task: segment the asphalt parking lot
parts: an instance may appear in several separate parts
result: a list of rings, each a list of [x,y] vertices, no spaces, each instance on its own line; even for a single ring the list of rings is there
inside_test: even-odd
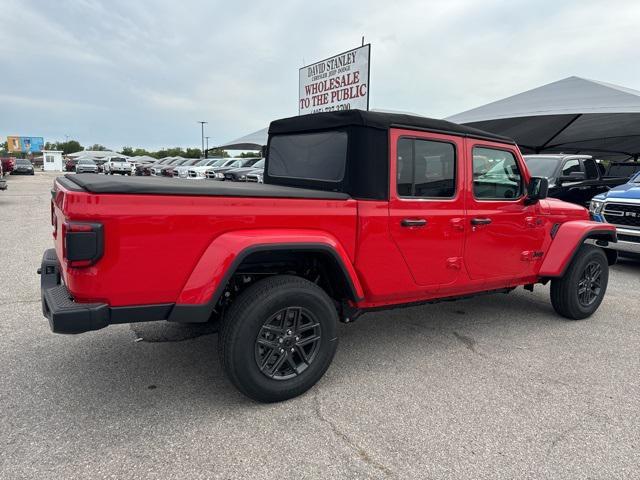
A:
[[[317,386],[301,397],[275,405],[258,405],[239,394],[224,377],[216,353],[217,335],[209,330],[160,323],[116,326],[78,336],[52,335],[41,313],[37,270],[44,248],[50,248],[49,195],[53,175],[40,173],[33,177],[9,177],[9,190],[0,194],[0,478],[431,478],[436,479],[533,478],[640,478],[640,261],[624,260],[612,269],[607,297],[594,318],[574,323],[555,316],[548,299],[548,287],[539,287],[532,293],[519,289],[509,294],[366,315],[351,325],[340,325],[340,347],[331,368]]]

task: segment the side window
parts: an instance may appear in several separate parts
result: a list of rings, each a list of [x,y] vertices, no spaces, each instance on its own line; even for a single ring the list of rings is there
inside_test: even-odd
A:
[[[570,176],[571,174],[572,173],[577,172],[581,172],[582,171],[580,163],[581,162],[577,159],[572,159],[566,161],[562,168],[562,176]]]
[[[599,165],[592,159],[584,159],[583,162],[587,179],[595,179],[599,178],[599,171],[600,173]]]
[[[473,189],[475,198],[489,200],[512,200],[520,197],[523,193],[522,178],[515,156],[510,152],[502,150],[483,147],[473,147]]]
[[[454,198],[456,189],[455,182],[455,169],[456,158],[454,145],[446,142],[416,139],[401,138],[398,142],[397,175],[397,185],[398,195],[402,197],[445,198]]]

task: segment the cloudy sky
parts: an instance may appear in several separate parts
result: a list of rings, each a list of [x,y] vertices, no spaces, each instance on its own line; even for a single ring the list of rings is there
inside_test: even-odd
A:
[[[359,45],[362,34],[372,45],[370,108],[402,110],[440,118],[574,74],[640,89],[640,1],[616,1],[490,1],[465,0],[429,1],[247,1],[40,0],[0,0],[3,24],[0,30],[0,138],[9,135],[44,136],[48,141],[78,138],[84,145],[98,143],[117,149],[125,145],[137,147],[200,146],[199,120],[208,120],[207,133],[215,145],[266,126],[271,119],[297,114],[298,67]]]

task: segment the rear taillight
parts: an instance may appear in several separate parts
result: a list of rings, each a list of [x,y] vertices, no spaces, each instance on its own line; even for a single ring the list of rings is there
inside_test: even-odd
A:
[[[101,223],[78,222],[65,222],[63,225],[64,249],[63,254],[68,266],[77,268],[86,267],[95,264],[102,257],[104,241],[103,236],[103,227]]]

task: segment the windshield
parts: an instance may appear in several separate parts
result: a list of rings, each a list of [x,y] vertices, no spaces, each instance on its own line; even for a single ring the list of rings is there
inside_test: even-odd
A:
[[[254,164],[253,167],[256,168],[264,168],[265,164],[265,159],[261,159],[261,160]]]
[[[555,173],[561,159],[556,157],[529,157],[525,156],[524,158],[528,168],[532,176],[551,178]]]
[[[250,158],[241,161],[243,167],[248,167],[253,165],[257,163],[260,159],[261,158]]]
[[[222,166],[228,160],[222,159],[218,159],[209,164],[209,166],[216,167]]]
[[[78,161],[79,164],[94,165],[95,165],[95,162],[91,160],[85,159],[83,159]]]
[[[30,166],[31,164],[29,160],[23,159],[16,159],[16,163],[17,165]]]
[[[631,177],[630,183],[640,183],[640,173],[639,171],[636,175]]]
[[[128,161],[124,158],[113,158],[112,157],[111,162],[125,162]]]

